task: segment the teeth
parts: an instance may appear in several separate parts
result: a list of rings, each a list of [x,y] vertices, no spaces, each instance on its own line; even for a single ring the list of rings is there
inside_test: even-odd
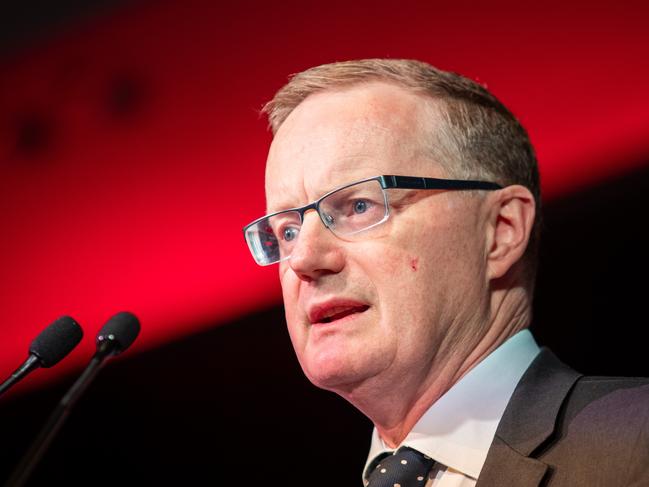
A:
[[[337,307],[339,308],[333,308],[328,311],[327,310],[327,315],[323,317],[323,320],[327,320],[331,321],[331,317],[343,312],[352,308],[343,308]]]
[[[332,317],[348,310],[352,310],[355,308],[345,307],[339,307],[335,308],[329,309],[326,315],[320,320],[330,322]]]

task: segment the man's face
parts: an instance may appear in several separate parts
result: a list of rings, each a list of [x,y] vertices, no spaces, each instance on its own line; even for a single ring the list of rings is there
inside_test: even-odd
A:
[[[455,192],[387,190],[391,205],[389,221],[345,241],[326,230],[315,211],[307,212],[291,258],[279,264],[288,328],[299,362],[308,378],[315,384],[349,397],[360,387],[378,393],[386,384],[397,384],[410,390],[421,389],[447,364],[457,343],[471,336],[467,331],[485,306],[484,217],[480,199]],[[268,212],[304,205],[336,187],[368,177],[385,174],[446,177],[440,166],[433,161],[421,142],[424,124],[435,131],[435,117],[426,117],[424,112],[434,110],[433,102],[389,84],[371,83],[342,90],[311,95],[291,113],[274,138],[267,162],[266,185]]]

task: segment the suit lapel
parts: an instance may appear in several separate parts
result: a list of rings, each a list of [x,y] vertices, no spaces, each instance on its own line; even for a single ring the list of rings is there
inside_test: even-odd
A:
[[[546,473],[548,466],[542,462],[521,454],[512,448],[499,438],[495,438],[491,446],[484,466],[479,477],[476,487],[502,487],[506,486],[527,487],[537,487],[540,483]]]
[[[580,375],[560,362],[553,353],[544,347],[521,379],[511,398],[500,422],[477,483],[475,487],[497,487],[514,484],[518,487],[537,487],[548,471],[548,465],[531,457],[550,439],[555,429],[557,416],[565,399]]]

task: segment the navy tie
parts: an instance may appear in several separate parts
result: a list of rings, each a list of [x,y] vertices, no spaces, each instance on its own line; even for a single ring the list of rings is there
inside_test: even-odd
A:
[[[424,487],[429,473],[435,462],[432,459],[409,447],[401,447],[392,454],[388,454],[380,459],[374,469],[369,473],[367,487]]]

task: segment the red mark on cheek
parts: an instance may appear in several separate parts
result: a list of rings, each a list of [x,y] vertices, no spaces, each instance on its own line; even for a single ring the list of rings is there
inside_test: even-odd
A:
[[[420,260],[416,257],[411,259],[410,266],[413,272],[417,271],[418,267],[418,260]]]

